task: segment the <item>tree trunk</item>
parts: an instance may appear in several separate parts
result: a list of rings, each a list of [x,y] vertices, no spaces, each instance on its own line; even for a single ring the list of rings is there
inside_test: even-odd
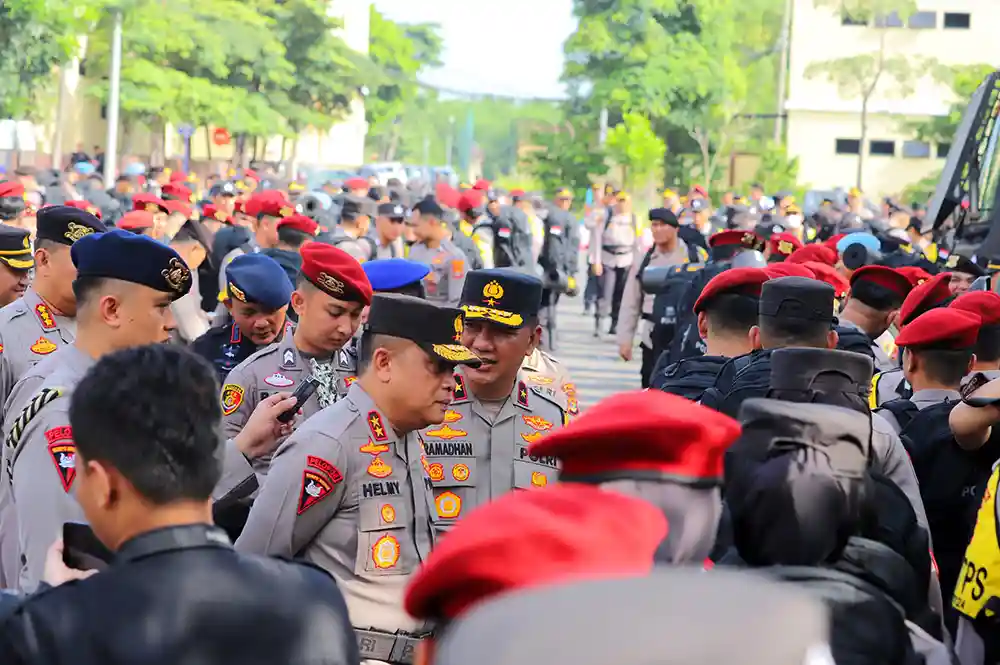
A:
[[[296,180],[297,178],[298,155],[297,155],[300,137],[298,134],[292,142],[291,153],[289,160],[288,172],[287,177],[291,180]]]
[[[206,152],[207,162],[208,160],[210,169],[211,169],[211,163],[213,159],[212,152],[212,148],[213,142],[212,133],[207,125],[205,128]]]
[[[863,191],[862,183],[863,179],[864,159],[867,136],[867,123],[868,95],[862,99],[860,141],[857,165],[856,182],[856,187]]]
[[[712,172],[710,148],[710,141],[706,132],[699,130],[697,139],[701,153],[702,159],[704,186],[708,187],[711,181]]]
[[[252,148],[251,163],[256,162],[258,158],[259,137],[254,136],[251,137],[252,143]]]

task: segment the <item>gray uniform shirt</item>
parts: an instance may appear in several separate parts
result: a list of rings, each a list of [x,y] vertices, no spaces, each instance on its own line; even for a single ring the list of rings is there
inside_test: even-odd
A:
[[[332,244],[339,249],[343,250],[362,263],[372,259],[377,253],[376,243],[370,237],[355,237],[347,233],[342,227],[338,226],[331,231],[331,236]]]
[[[416,431],[400,435],[360,385],[353,385],[345,398],[303,423],[276,453],[266,480],[252,508],[245,527],[235,546],[238,551],[265,555],[302,558],[330,572],[345,596],[352,623],[356,628],[416,632],[424,626],[404,612],[402,600],[408,579],[430,552],[433,538],[432,519],[433,497],[421,440]]]
[[[259,402],[277,392],[293,392],[298,385],[312,374],[309,360],[295,347],[293,334],[284,334],[281,340],[259,350],[234,368],[227,377],[221,393],[223,412],[223,431],[226,438],[234,438],[242,429]],[[331,363],[334,399],[343,397],[356,377],[356,356],[353,349],[343,349],[334,353]],[[310,417],[321,409],[319,389],[301,407],[302,419]],[[266,474],[270,458],[262,457],[254,460],[253,464],[258,473]]]
[[[874,364],[876,372],[884,372],[898,368],[898,364],[885,351],[879,343],[872,341],[870,347],[874,356]],[[860,331],[865,332],[860,326],[853,322],[843,318],[840,318],[839,322],[841,326],[855,329]]]
[[[551,355],[537,348],[522,363],[521,367],[530,386],[542,392],[550,399],[555,401],[571,416],[577,415],[579,411],[578,395],[576,386],[571,377],[566,367]]]
[[[632,212],[621,214],[613,214],[607,222],[597,226],[592,230],[589,250],[591,262],[595,264],[600,263],[606,268],[628,267],[632,265],[636,251],[638,241],[636,221]]]
[[[449,240],[443,239],[438,247],[432,249],[422,242],[415,243],[410,250],[409,259],[429,265],[431,270],[424,279],[427,300],[438,304],[454,307],[458,306],[468,269],[465,253]]]
[[[21,561],[20,586],[22,590],[33,591],[41,580],[47,548],[60,536],[63,522],[84,522],[85,518],[72,493],[76,472],[76,450],[69,419],[69,408],[72,391],[95,361],[88,355],[78,352],[63,354],[58,365],[42,383],[41,388],[9,426],[10,434],[4,441],[6,458],[4,482],[10,483],[14,508],[17,520]]]
[[[879,373],[874,376],[871,393],[874,399],[874,406],[880,407],[887,402],[902,397],[899,391],[901,386],[909,387],[902,369],[897,366],[893,368]]]
[[[961,395],[957,390],[933,389],[916,390],[910,398],[910,401],[916,406],[919,411],[929,407],[940,403],[946,400],[956,401],[961,399]],[[901,432],[901,426],[893,414],[886,409],[880,409],[876,412],[887,421],[897,435]]]
[[[546,433],[561,427],[566,421],[566,413],[561,405],[538,388],[529,387],[527,373],[522,372],[509,395],[497,412],[491,410],[473,395],[460,369],[455,375],[456,387],[452,403],[446,413],[444,422],[421,430],[429,466],[429,474],[434,487],[436,524],[441,529],[447,529],[466,512],[515,488],[527,489],[544,487],[557,480],[557,466],[555,457],[538,458],[528,454],[528,446]]]

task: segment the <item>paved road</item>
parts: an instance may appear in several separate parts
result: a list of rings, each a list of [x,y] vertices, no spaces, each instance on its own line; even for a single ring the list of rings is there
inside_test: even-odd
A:
[[[585,408],[610,395],[640,387],[638,347],[632,362],[626,363],[618,357],[616,346],[612,338],[606,334],[599,340],[593,337],[593,315],[584,315],[582,309],[582,296],[573,299],[562,297],[558,306],[559,336],[559,347],[554,355],[567,366],[578,389],[581,408]]]

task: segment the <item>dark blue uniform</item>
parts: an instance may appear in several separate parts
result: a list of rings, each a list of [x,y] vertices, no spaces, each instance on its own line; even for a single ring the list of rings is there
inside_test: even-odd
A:
[[[260,348],[247,337],[243,335],[238,325],[233,321],[229,321],[226,325],[212,328],[192,343],[191,350],[211,362],[216,370],[222,383],[230,371]]]

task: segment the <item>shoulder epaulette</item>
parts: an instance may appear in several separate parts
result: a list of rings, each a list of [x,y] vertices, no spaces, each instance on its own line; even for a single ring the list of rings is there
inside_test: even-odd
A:
[[[13,465],[13,451],[17,448],[26,427],[38,414],[45,406],[61,396],[65,390],[61,388],[43,388],[30,400],[13,423],[5,443],[11,454],[6,455],[7,459],[7,469],[9,474]]]

